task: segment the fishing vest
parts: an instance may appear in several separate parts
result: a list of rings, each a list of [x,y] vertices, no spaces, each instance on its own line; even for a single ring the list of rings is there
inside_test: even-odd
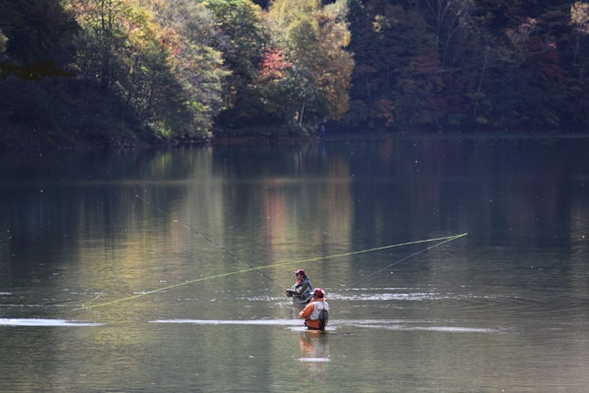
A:
[[[329,304],[325,301],[315,301],[314,303],[313,301],[314,307],[314,308],[309,318],[311,320],[318,320],[320,312],[323,310],[329,311]]]

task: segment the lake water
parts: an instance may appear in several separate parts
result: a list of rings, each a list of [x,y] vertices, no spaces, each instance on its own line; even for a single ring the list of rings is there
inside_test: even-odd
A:
[[[589,386],[589,145],[588,139],[376,139],[336,140],[313,144],[225,146],[118,153],[62,153],[1,156],[0,196],[0,392],[581,392]],[[314,285],[324,288],[332,310],[326,333],[306,332],[283,288],[292,286],[297,268],[305,269]]]

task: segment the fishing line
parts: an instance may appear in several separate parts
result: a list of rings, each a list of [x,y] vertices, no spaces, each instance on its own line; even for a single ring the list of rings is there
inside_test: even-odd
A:
[[[228,249],[202,233],[179,221],[178,219],[174,221],[184,228],[200,237],[214,246],[220,249],[228,255],[247,266],[251,270],[255,271],[265,278],[278,285],[283,289],[288,288],[276,280],[260,271],[254,266],[246,262],[242,259],[236,254],[232,252]],[[152,207],[155,210],[161,213],[166,216],[169,216],[169,214],[157,206],[151,203],[144,198],[143,198],[138,194],[136,194],[136,198],[137,198],[145,204]]]
[[[292,261],[287,261],[271,265],[256,267],[252,267],[210,276],[203,277],[143,292],[130,296],[92,305],[83,305],[78,309],[89,310],[128,301],[156,293],[203,281],[226,277],[243,273],[295,264],[299,264],[337,258],[368,253],[411,245],[437,241],[442,242],[427,249],[432,248],[466,235],[466,233],[459,235],[421,240],[394,244],[356,251],[331,255]],[[393,264],[399,264],[402,261],[398,261]],[[411,256],[418,255],[416,253]]]
[[[443,240],[438,243],[418,251],[392,263],[382,268],[381,268],[374,272],[367,275],[343,288],[344,290],[348,289],[365,280],[377,274],[382,271],[390,268],[407,260],[425,252],[432,249],[452,241],[458,239],[467,235],[469,233],[464,233],[459,235],[458,235],[447,238]]]

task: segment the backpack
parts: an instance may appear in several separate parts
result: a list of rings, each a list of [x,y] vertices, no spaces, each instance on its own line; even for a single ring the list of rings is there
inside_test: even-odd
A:
[[[328,321],[329,317],[329,312],[324,307],[323,309],[319,311],[318,319],[319,323],[319,327],[321,331],[324,331]]]

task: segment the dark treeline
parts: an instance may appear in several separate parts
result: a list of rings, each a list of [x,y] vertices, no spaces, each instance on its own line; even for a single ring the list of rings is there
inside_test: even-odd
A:
[[[516,128],[531,130],[551,128],[565,129],[586,127],[589,121],[584,115],[588,109],[588,61],[589,5],[585,3],[553,0],[416,0],[402,1],[370,0],[363,3],[351,1],[349,21],[353,39],[350,49],[354,54],[356,65],[352,82],[350,110],[344,119],[349,123],[359,125],[367,123],[375,127],[406,126],[433,126],[439,128],[484,126],[497,129]]]
[[[0,0],[0,144],[3,148],[55,146],[114,146],[122,144],[201,141],[216,136],[260,136],[305,135],[328,123],[354,132],[432,129],[437,131],[478,129],[557,130],[587,129],[589,108],[589,4],[569,1],[471,0],[270,0]]]

